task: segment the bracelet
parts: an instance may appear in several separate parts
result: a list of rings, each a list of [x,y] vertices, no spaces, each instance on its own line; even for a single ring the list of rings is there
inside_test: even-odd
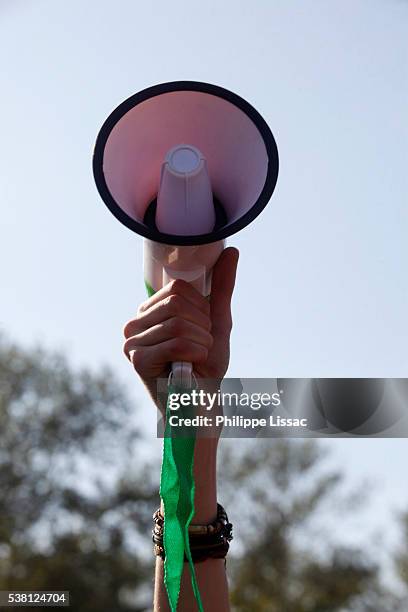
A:
[[[225,558],[229,549],[229,543],[233,539],[232,532],[232,525],[229,521],[224,508],[219,504],[217,504],[217,517],[213,522],[207,525],[190,525],[188,530],[191,555],[194,563],[201,562],[209,558]],[[164,518],[159,509],[153,514],[154,527],[152,531],[152,537],[154,545],[154,551],[155,555],[165,559],[165,554],[163,542],[164,522]],[[188,561],[185,555],[184,560]]]

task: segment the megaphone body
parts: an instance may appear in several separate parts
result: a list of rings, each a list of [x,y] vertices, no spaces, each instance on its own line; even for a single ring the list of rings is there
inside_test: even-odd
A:
[[[168,151],[161,167],[157,198],[151,202],[144,215],[144,222],[161,233],[181,235],[185,237],[210,233],[214,230],[217,222],[216,206],[207,167],[207,162],[204,156],[195,146],[180,143]],[[171,280],[182,279],[190,283],[205,296],[210,292],[211,271],[225,245],[223,240],[203,245],[169,245],[145,239],[144,252],[144,270],[146,287],[149,293],[153,293]]]
[[[148,293],[152,294],[172,279],[182,279],[190,283],[204,295],[209,295],[212,269],[224,247],[224,240],[250,223],[264,209],[272,194],[278,177],[278,155],[275,141],[269,127],[259,113],[243,99],[227,90],[210,84],[187,81],[179,81],[155,86],[133,95],[112,112],[102,127],[96,142],[93,163],[95,181],[105,204],[124,225],[144,237],[144,277]],[[174,384],[191,385],[192,364],[177,363],[172,366]]]
[[[216,223],[216,209],[205,157],[197,148],[185,143],[174,147],[168,152],[161,169],[160,182],[157,198],[149,205],[144,218],[146,223],[162,232],[188,236],[207,233],[214,230]],[[202,245],[169,245],[144,238],[144,278],[148,295],[152,295],[163,286],[173,280],[181,279],[193,285],[203,296],[210,295],[212,270],[224,247],[224,240]],[[172,366],[172,376],[175,384],[189,387],[192,376],[192,364],[185,362],[174,362]]]

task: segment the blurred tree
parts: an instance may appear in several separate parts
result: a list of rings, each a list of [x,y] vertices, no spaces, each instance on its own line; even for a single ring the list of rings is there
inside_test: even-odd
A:
[[[339,510],[339,521],[345,516],[345,512],[353,513],[356,500],[351,497],[341,501],[335,491],[341,480],[341,474],[323,471],[325,452],[312,440],[255,439],[246,441],[245,448],[241,441],[239,453],[232,444],[224,446],[221,474],[226,483],[234,483],[233,487],[220,486],[220,491],[228,493],[227,507],[232,508],[231,517],[233,521],[235,511],[242,540],[241,553],[234,557],[234,551],[229,565],[232,576],[232,601],[235,612],[323,612],[334,611],[373,612],[401,610],[399,599],[380,585],[379,569],[364,551],[339,546],[330,541],[328,530],[324,529],[325,517]],[[312,529],[312,522],[317,523],[318,529]],[[327,502],[330,506],[320,513]]]
[[[402,582],[406,594],[405,601],[406,605],[405,609],[408,609],[408,512],[407,512],[401,516],[402,532],[402,536],[401,540],[400,549],[396,555],[395,559],[395,563],[398,575]]]
[[[62,357],[39,350],[27,351],[7,342],[2,338],[0,349],[0,590],[70,590],[73,610],[117,612],[150,609],[150,589],[141,592],[145,605],[135,605],[134,590],[145,586],[152,574],[151,549],[145,539],[151,528],[152,509],[157,503],[157,486],[152,483],[152,470],[137,450],[142,446],[130,403],[108,370],[95,375],[86,370],[74,372]]]
[[[93,375],[89,370],[74,371],[62,357],[39,350],[25,350],[0,338],[0,590],[70,590],[72,612],[133,612],[151,609],[153,563],[150,536],[152,510],[157,507],[158,465],[146,462],[144,442],[137,426],[135,411],[118,383],[108,370]],[[348,612],[400,612],[395,600],[379,583],[378,568],[362,551],[340,548],[325,540],[323,505],[329,503],[331,513],[338,504],[335,491],[341,479],[339,474],[324,472],[325,461],[319,446],[310,441],[258,440],[225,440],[221,445],[220,493],[239,535],[233,544],[228,562],[231,579],[233,607],[238,612]],[[318,537],[309,526],[314,519],[319,524]],[[407,560],[401,557],[400,566],[406,577]],[[353,506],[343,512],[354,512]]]

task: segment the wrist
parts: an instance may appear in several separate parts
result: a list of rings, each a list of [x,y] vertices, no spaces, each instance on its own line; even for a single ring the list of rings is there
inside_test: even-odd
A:
[[[194,468],[195,494],[194,498],[195,512],[192,522],[194,524],[205,524],[211,522],[217,514],[217,481],[216,476],[217,444],[218,440],[214,438],[197,438],[196,442],[194,458]]]

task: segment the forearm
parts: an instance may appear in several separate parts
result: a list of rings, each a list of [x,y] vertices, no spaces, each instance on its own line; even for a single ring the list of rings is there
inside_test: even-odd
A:
[[[217,511],[216,463],[217,447],[217,438],[203,438],[197,437],[194,461],[195,493],[195,512],[192,523],[199,524],[208,524],[215,519]],[[228,591],[224,559],[208,559],[195,564],[195,569],[204,609],[214,612],[229,612]],[[154,607],[155,612],[166,612],[170,609],[168,605],[167,595],[163,579],[164,562],[159,556],[156,561]],[[197,607],[192,588],[190,575],[187,563],[185,563],[181,584],[179,603],[178,609],[183,612],[196,611]]]
[[[196,575],[201,595],[204,610],[210,610],[213,612],[229,612],[228,589],[224,560],[222,559],[210,559],[195,564]],[[163,575],[164,561],[157,556],[155,574],[154,612],[170,612],[166,591],[164,586]],[[197,612],[197,603],[194,597],[189,570],[185,563],[181,583],[181,588],[178,609],[181,612]]]

